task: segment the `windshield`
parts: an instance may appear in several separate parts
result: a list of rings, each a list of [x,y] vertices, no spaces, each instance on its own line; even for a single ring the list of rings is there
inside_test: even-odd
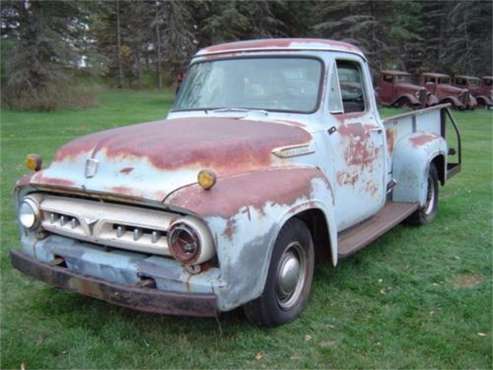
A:
[[[322,70],[322,63],[318,59],[302,57],[271,57],[267,58],[242,58],[201,62],[193,64],[188,71],[186,80],[181,88],[173,110],[192,110],[228,108],[240,108],[309,113],[315,111],[317,107]]]
[[[479,86],[479,84],[480,80],[478,79],[469,79],[468,81],[469,85],[475,87]]]
[[[396,77],[396,81],[401,82],[411,82],[411,77],[408,75],[397,75]]]
[[[449,84],[450,82],[450,78],[448,77],[443,77],[439,78],[439,83],[442,84]]]

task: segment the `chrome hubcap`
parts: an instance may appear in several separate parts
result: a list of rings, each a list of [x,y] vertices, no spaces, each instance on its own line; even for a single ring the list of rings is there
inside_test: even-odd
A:
[[[428,183],[427,198],[425,209],[425,214],[428,215],[433,211],[433,208],[435,200],[435,189],[433,181],[431,177],[431,175],[428,179]]]
[[[279,261],[277,273],[277,300],[281,308],[288,309],[296,304],[302,292],[305,281],[305,269],[306,261],[305,252],[302,246],[297,242],[293,242],[286,248]]]

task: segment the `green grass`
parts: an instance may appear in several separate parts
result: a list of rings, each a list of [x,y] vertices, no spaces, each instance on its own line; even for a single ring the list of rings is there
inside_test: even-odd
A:
[[[10,194],[15,180],[26,171],[23,166],[25,155],[30,152],[40,153],[47,162],[51,159],[56,147],[79,135],[119,125],[162,118],[174,98],[171,93],[111,91],[100,93],[98,107],[80,111],[75,110],[52,113],[3,112],[1,116],[1,206],[1,355],[0,368],[19,368],[23,362],[26,368],[227,368],[248,367],[311,368],[320,367],[351,368],[492,368],[492,112],[454,112],[463,132],[464,171],[442,189],[439,215],[433,224],[419,228],[400,226],[357,255],[341,263],[336,269],[326,266],[317,268],[310,304],[299,320],[281,327],[264,331],[248,324],[239,310],[226,315],[218,323],[213,319],[196,319],[143,314],[70,293],[57,290],[27,278],[11,268],[7,255],[8,250],[19,246]],[[387,109],[385,116],[398,111]]]

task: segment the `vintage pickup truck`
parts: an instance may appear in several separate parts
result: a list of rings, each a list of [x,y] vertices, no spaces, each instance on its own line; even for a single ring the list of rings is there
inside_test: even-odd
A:
[[[51,164],[44,169],[39,155],[28,155],[26,164],[33,172],[17,181],[15,194],[22,249],[11,251],[11,263],[19,270],[47,283],[123,306],[147,312],[213,317],[242,306],[248,318],[257,325],[274,326],[290,321],[301,313],[309,296],[316,261],[330,261],[334,266],[404,220],[414,224],[428,224],[437,214],[439,188],[461,169],[460,134],[446,105],[435,106],[382,120],[377,109],[368,64],[361,50],[349,44],[320,39],[271,39],[220,44],[200,50],[193,58],[175,104],[166,119],[108,130],[78,138],[59,148]]]
[[[470,92],[476,99],[479,106],[488,107],[493,107],[493,76],[483,76],[481,79],[473,76],[457,75],[459,76],[454,76],[453,82],[454,86],[461,88],[467,88]]]
[[[421,85],[425,87],[429,92],[437,96],[440,103],[450,104],[455,108],[460,110],[469,109],[474,109],[478,104],[476,99],[468,89],[456,87],[451,84],[451,79],[449,75],[440,73],[422,73],[420,80]]]
[[[410,74],[404,71],[390,70],[383,70],[380,74],[377,89],[378,103],[384,106],[392,106],[418,108],[431,106],[439,103],[439,99],[425,88],[421,86],[414,84]]]

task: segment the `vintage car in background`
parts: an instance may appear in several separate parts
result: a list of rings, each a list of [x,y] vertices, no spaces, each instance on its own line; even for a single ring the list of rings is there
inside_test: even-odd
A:
[[[426,88],[431,93],[438,97],[440,103],[450,103],[454,108],[462,110],[465,109],[473,109],[477,106],[477,102],[468,89],[455,87],[451,83],[451,79],[449,75],[440,73],[423,73],[420,78],[420,84]]]
[[[378,82],[377,91],[378,103],[384,106],[411,107],[414,108],[426,107],[438,104],[439,100],[436,96],[423,87],[414,83],[413,82],[410,74],[404,71],[390,70],[382,70]]]
[[[493,106],[493,76],[483,76],[481,79],[477,77],[461,75],[454,76],[453,84],[460,88],[467,88],[476,99],[479,106],[489,107]]]
[[[28,155],[26,164],[33,172],[18,180],[15,189],[21,248],[10,251],[11,263],[19,270],[46,283],[137,310],[158,313],[203,316],[215,316],[242,306],[249,320],[259,325],[274,326],[296,319],[309,299],[316,260],[336,265],[403,221],[419,225],[430,223],[438,212],[439,187],[461,170],[460,133],[446,105],[438,105],[381,120],[377,107],[367,60],[359,49],[348,43],[317,39],[269,39],[222,44],[202,49],[193,57],[174,106],[166,119],[116,128],[78,138],[59,148],[50,166],[44,166],[39,155]]]

